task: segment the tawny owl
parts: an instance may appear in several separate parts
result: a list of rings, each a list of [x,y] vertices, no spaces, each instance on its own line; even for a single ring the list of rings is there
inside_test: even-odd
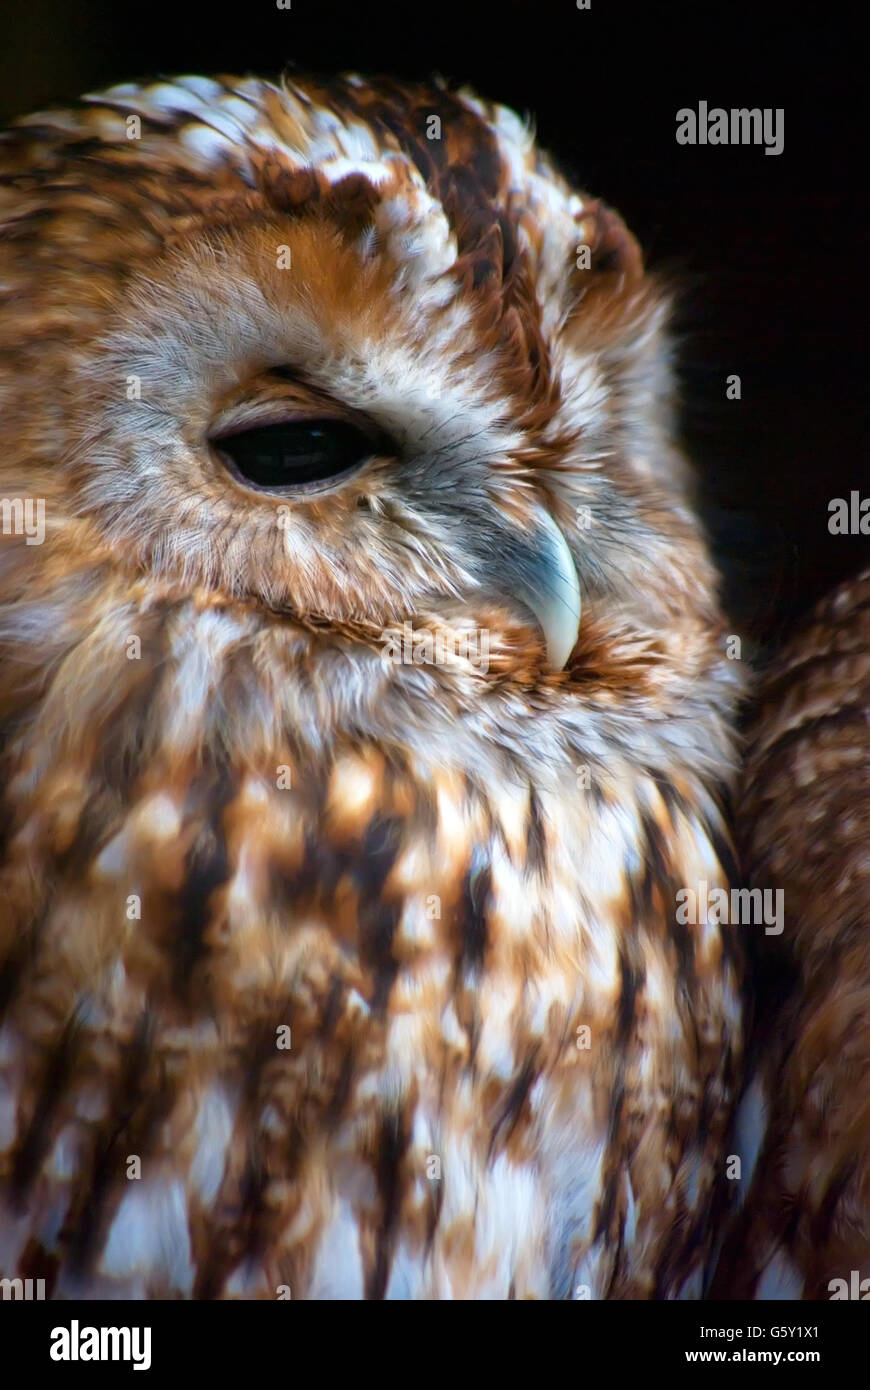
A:
[[[711,1296],[739,1298],[870,1299],[870,570],[823,601],[773,664],[761,688],[740,795],[736,800],[745,867],[755,892],[783,895],[778,925],[755,933],[759,1007],[749,1085],[738,1114],[736,1144],[745,1167],[737,1189],[743,1204],[712,1283]]]
[[[742,1052],[740,963],[733,930],[701,912],[680,918],[680,890],[727,885],[731,855],[723,805],[732,775],[739,664],[727,658],[713,570],[695,513],[690,474],[673,442],[668,303],[617,214],[566,184],[512,112],[440,86],[189,78],[147,87],[128,85],[17,124],[0,145],[0,626],[3,834],[0,856],[0,1271],[46,1278],[54,1296],[465,1298],[666,1297],[699,1292]]]

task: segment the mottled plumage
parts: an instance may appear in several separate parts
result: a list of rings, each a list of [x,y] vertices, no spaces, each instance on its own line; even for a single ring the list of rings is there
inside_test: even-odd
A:
[[[760,1004],[749,1086],[740,1111],[738,1145],[746,1165],[740,1189],[742,1206],[711,1289],[715,1297],[819,1299],[854,1297],[855,1271],[862,1298],[870,1296],[870,758],[870,575],[869,570],[822,601],[776,659],[761,686],[737,808],[746,872],[753,887],[784,893],[783,932],[755,935]]]
[[[440,1298],[663,1297],[699,1291],[742,1049],[740,970],[733,928],[677,922],[676,894],[684,885],[728,883],[730,856],[722,804],[735,767],[733,724],[740,665],[726,658],[714,573],[694,511],[689,473],[674,443],[667,300],[616,213],[567,187],[513,113],[441,87],[188,78],[148,88],[126,86],[18,124],[0,143],[0,498],[45,500],[44,544],[8,529],[0,538],[0,738],[4,825],[0,858],[0,1272],[46,1276],[55,1295],[147,1295]],[[373,440],[366,463],[321,491],[262,492],[235,476],[214,441],[288,417],[344,422]],[[384,658],[386,635],[405,624],[444,639],[444,659],[416,664]],[[468,631],[487,634],[487,663],[462,646]]]

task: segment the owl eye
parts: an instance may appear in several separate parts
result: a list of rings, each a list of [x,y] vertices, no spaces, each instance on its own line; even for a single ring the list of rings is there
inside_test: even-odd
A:
[[[374,442],[370,436],[347,421],[325,419],[279,422],[226,435],[213,441],[223,460],[240,480],[261,489],[272,490],[296,489],[333,480],[356,469],[377,452]]]

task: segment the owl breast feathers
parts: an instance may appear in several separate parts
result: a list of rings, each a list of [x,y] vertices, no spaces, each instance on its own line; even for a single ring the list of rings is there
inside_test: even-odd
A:
[[[721,801],[732,776],[738,664],[726,659],[714,574],[692,506],[690,475],[673,443],[667,303],[617,214],[566,185],[512,112],[442,87],[190,78],[151,87],[124,86],[18,123],[0,142],[0,788],[0,1274],[45,1277],[54,1296],[373,1298],[665,1297],[699,1292],[742,1056],[740,966],[733,927],[678,918],[679,890],[728,886],[730,852]]]

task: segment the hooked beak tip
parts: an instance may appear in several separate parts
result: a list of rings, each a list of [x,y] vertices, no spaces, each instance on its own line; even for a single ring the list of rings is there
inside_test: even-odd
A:
[[[579,580],[575,563],[564,534],[546,509],[536,503],[537,529],[544,538],[541,557],[545,561],[542,581],[526,585],[520,595],[538,619],[546,641],[548,666],[555,672],[564,669],[577,642],[582,607]]]

